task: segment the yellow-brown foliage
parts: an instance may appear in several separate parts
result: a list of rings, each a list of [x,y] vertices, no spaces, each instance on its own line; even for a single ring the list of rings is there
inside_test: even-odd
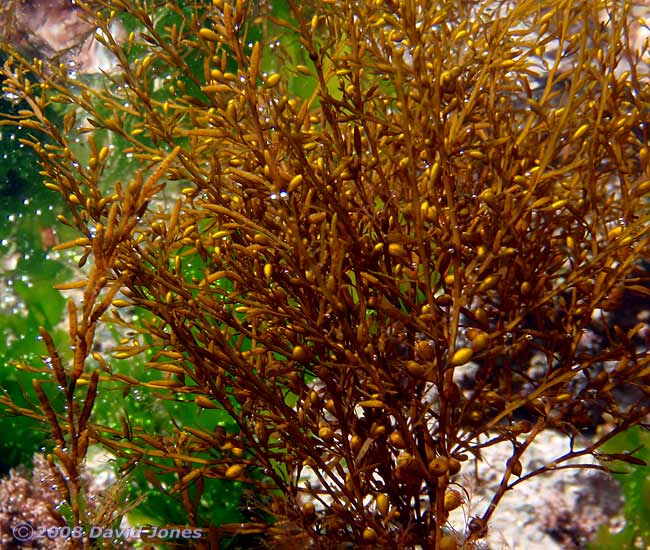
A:
[[[630,6],[589,1],[520,1],[495,8],[491,2],[359,1],[288,2],[291,15],[277,14],[266,3],[214,1],[211,6],[112,0],[97,12],[97,23],[118,60],[118,70],[99,88],[15,56],[4,68],[4,90],[25,101],[25,112],[13,122],[35,130],[31,146],[40,153],[48,185],[63,194],[70,211],[63,221],[80,232],[68,245],[80,248],[90,264],[83,305],[71,311],[70,337],[76,348],[71,368],[55,363],[55,373],[73,403],[80,381],[88,385],[86,401],[62,416],[41,402],[55,435],[62,469],[73,471],[89,444],[104,445],[118,455],[154,458],[170,452],[152,433],[123,434],[120,428],[88,423],[95,388],[112,380],[155,391],[163,398],[195,401],[197,409],[224,408],[241,429],[234,435],[176,426],[178,489],[213,477],[249,481],[276,518],[273,528],[258,524],[247,527],[283,544],[292,537],[326,548],[349,543],[387,548],[449,547],[448,512],[462,503],[461,491],[451,488],[469,455],[505,440],[514,445],[499,489],[476,523],[485,524],[521,469],[520,457],[544,429],[562,430],[571,439],[585,426],[584,412],[595,405],[611,419],[611,432],[555,462],[590,453],[615,433],[642,421],[648,412],[649,358],[637,339],[640,327],[604,327],[600,346],[582,346],[583,335],[624,295],[648,295],[640,265],[648,247],[648,81],[628,36]],[[124,325],[131,332],[115,351],[115,359],[153,352],[160,379],[146,382],[114,375],[107,356],[93,375],[86,372],[96,326],[103,321]],[[142,166],[113,186],[103,173],[118,153],[138,158]],[[142,27],[123,44],[110,40],[109,20],[124,11]],[[148,323],[129,323],[117,311],[136,306],[152,314]],[[44,114],[49,104],[70,105],[59,129]],[[614,391],[635,387],[634,403],[619,404]],[[455,526],[467,545],[483,533]],[[87,159],[72,140],[80,135],[91,150]],[[542,357],[543,368],[531,370],[532,357]],[[190,519],[199,503],[186,501]]]

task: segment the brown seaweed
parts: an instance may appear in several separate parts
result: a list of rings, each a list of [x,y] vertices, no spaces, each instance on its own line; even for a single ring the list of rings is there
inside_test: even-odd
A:
[[[385,1],[289,2],[291,16],[275,14],[267,3],[217,1],[187,10],[173,3],[114,0],[103,4],[96,21],[121,69],[99,90],[55,68],[48,72],[16,54],[4,66],[4,92],[25,101],[25,111],[11,122],[35,130],[30,145],[40,154],[48,187],[64,196],[70,212],[60,220],[80,233],[57,248],[77,248],[88,262],[86,278],[60,288],[82,290],[83,304],[69,306],[73,363],[64,366],[44,333],[54,371],[35,380],[40,408],[15,410],[47,421],[56,441],[53,461],[66,478],[64,496],[79,522],[77,472],[89,445],[102,445],[116,455],[155,466],[157,457],[170,457],[191,523],[196,521],[200,485],[211,477],[248,483],[274,522],[213,528],[213,540],[234,532],[263,535],[269,546],[287,545],[453,548],[477,544],[504,493],[531,477],[592,453],[618,432],[645,421],[650,410],[648,349],[637,341],[643,326],[607,328],[598,347],[584,347],[584,336],[624,292],[644,296],[648,275],[639,267],[648,250],[648,81],[642,68],[647,49],[630,41],[631,9],[627,2],[450,2]],[[92,421],[93,398],[109,382],[156,392],[160,399],[193,401],[198,409],[223,408],[240,429],[236,434],[177,425],[172,435],[133,429],[124,417],[120,426],[100,426]],[[449,514],[466,500],[461,473],[470,454],[480,458],[481,449],[504,442],[512,445],[511,459],[497,465],[503,481],[482,514],[461,527],[448,524]],[[573,450],[532,472],[522,472],[520,458],[538,435],[548,428],[565,432]],[[105,133],[120,139],[141,167],[117,185],[103,185],[113,148],[95,145]],[[120,373],[114,361],[144,354],[160,378],[141,380]],[[92,351],[99,324],[123,326],[126,336],[110,354]],[[110,19],[123,11],[144,28],[122,45],[110,38]],[[609,428],[581,449],[576,443],[594,406],[609,419]],[[70,104],[64,129],[57,128],[44,114],[49,104]],[[53,410],[46,385],[61,385],[66,395],[66,412]],[[147,323],[134,323],[120,312],[136,306],[152,315]],[[81,134],[91,153],[84,160],[71,141]],[[617,390],[634,387],[633,402],[621,403]],[[159,24],[164,9],[173,12],[181,23]],[[155,77],[169,69],[164,98]],[[267,72],[271,49],[284,63]],[[90,371],[91,356],[101,367]]]

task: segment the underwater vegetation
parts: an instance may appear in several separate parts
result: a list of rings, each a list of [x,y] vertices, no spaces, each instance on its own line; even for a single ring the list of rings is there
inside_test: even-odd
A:
[[[533,476],[567,467],[569,460],[592,455],[613,464],[644,464],[634,453],[607,452],[600,447],[632,426],[643,426],[650,411],[650,363],[646,328],[641,318],[620,326],[608,314],[625,300],[647,298],[650,176],[647,121],[650,102],[644,46],[632,42],[631,3],[590,1],[428,2],[412,0],[200,3],[114,0],[78,5],[117,66],[99,82],[62,64],[35,59],[5,43],[3,94],[17,107],[1,122],[30,132],[20,140],[38,155],[45,186],[66,203],[57,250],[73,253],[79,278],[55,287],[67,294],[67,340],[39,329],[44,363],[20,359],[13,368],[31,374],[33,398],[19,403],[5,394],[0,403],[13,413],[43,422],[52,434],[48,460],[61,498],[60,521],[70,526],[118,525],[120,513],[140,504],[106,496],[111,513],[97,514],[80,480],[89,449],[110,451],[126,481],[150,490],[169,506],[162,521],[151,503],[138,519],[202,529],[203,538],[183,542],[199,549],[223,545],[326,548],[359,547],[448,549],[478,546],[503,495]],[[493,444],[510,446],[510,458],[498,468],[502,483],[480,513],[458,524],[449,515],[471,498],[463,485],[467,460]],[[545,429],[565,433],[571,449],[532,471],[523,471],[520,458]],[[581,435],[603,421],[608,425],[585,444]],[[219,509],[218,495],[231,491],[233,508]],[[70,538],[71,548],[110,542]],[[126,33],[111,34],[116,19]]]
[[[618,464],[614,467],[614,476],[619,482],[625,496],[624,515],[626,524],[624,528],[614,533],[601,526],[598,532],[587,548],[595,550],[602,548],[632,548],[646,545],[650,537],[647,525],[647,518],[650,511],[650,478],[647,474],[647,464],[650,459],[650,447],[648,439],[648,432],[644,427],[636,426],[610,439],[601,449],[613,455],[629,453],[633,449],[638,449],[635,456],[646,463]]]
[[[48,255],[46,247],[56,236],[56,212],[63,202],[43,187],[36,156],[32,150],[19,142],[21,137],[27,137],[28,133],[15,128],[1,128],[0,133],[0,253],[0,362],[3,366],[11,360],[19,357],[38,361],[39,355],[34,346],[40,325],[52,331],[60,321],[65,307],[65,297],[51,287],[53,283],[69,280],[72,272],[61,260]],[[0,440],[0,470],[6,472],[12,466],[31,463],[33,453],[42,446],[45,434],[37,430],[38,423],[22,417],[3,418],[2,424],[4,433],[24,433],[18,442],[13,437]],[[31,385],[31,374],[8,368],[0,371],[0,387],[18,396],[22,394],[24,385]],[[12,110],[4,101],[3,110]]]

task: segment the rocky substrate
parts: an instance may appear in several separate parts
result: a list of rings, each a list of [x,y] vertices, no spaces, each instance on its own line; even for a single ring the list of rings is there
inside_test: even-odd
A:
[[[608,525],[613,530],[621,529],[623,500],[617,482],[600,470],[571,468],[538,475],[522,482],[504,495],[489,523],[484,548],[492,550],[582,550],[601,525]],[[510,442],[486,448],[482,453],[482,461],[471,460],[463,465],[464,475],[457,481],[470,493],[465,506],[458,509],[450,519],[453,526],[464,525],[470,517],[482,515],[499,486],[505,463],[512,454]],[[548,430],[539,435],[522,456],[522,475],[542,467],[555,457],[560,457],[570,449],[568,437]],[[589,455],[566,464],[595,464],[595,459]]]

